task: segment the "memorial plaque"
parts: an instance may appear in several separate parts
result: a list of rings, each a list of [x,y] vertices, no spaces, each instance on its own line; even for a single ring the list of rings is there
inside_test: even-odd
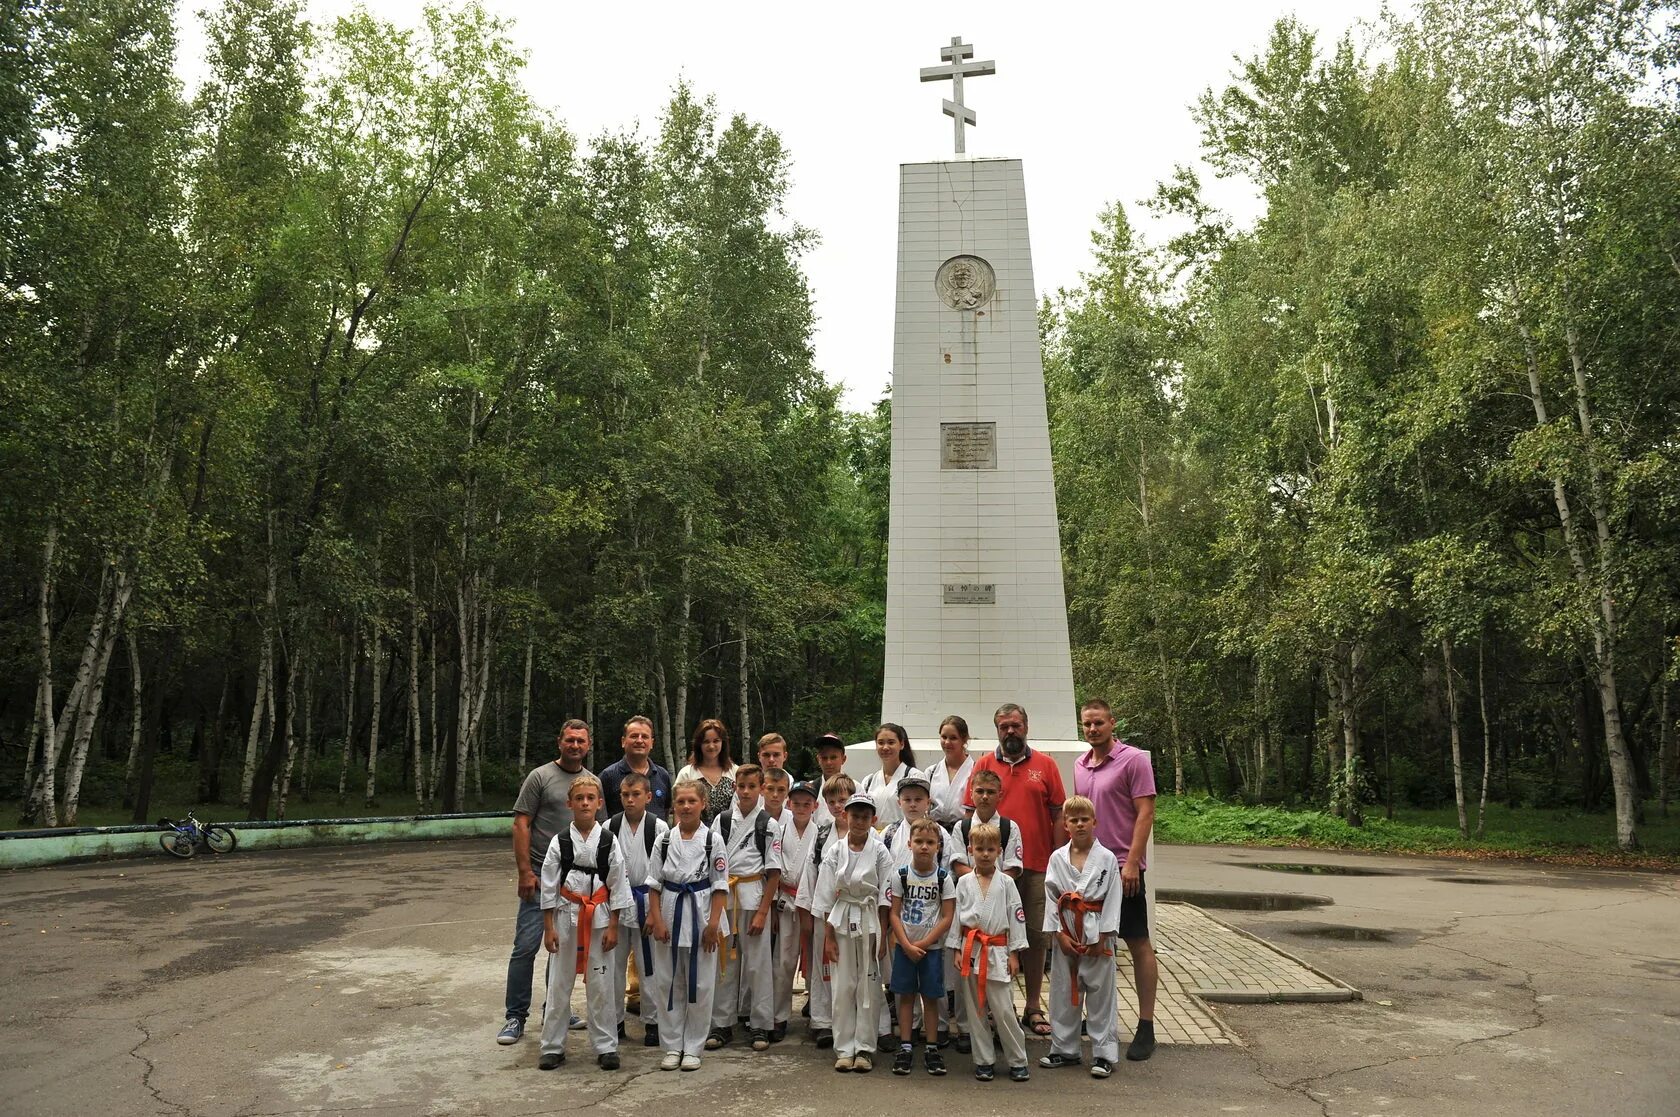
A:
[[[943,587],[943,603],[948,605],[955,604],[978,604],[991,605],[996,604],[996,583],[945,583]]]
[[[976,423],[941,423],[941,470],[975,469],[994,470],[998,468],[996,446],[996,422]]]

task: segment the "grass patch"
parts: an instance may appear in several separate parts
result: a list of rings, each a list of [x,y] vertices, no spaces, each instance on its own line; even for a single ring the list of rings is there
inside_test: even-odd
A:
[[[1156,837],[1162,842],[1186,844],[1246,844],[1433,854],[1471,858],[1530,858],[1558,863],[1680,870],[1680,810],[1663,820],[1655,802],[1646,805],[1646,822],[1639,832],[1644,851],[1627,855],[1616,848],[1613,815],[1564,810],[1516,809],[1490,804],[1484,838],[1466,840],[1458,834],[1455,809],[1400,809],[1391,821],[1377,808],[1360,828],[1324,811],[1233,804],[1207,798],[1162,796],[1157,800]]]

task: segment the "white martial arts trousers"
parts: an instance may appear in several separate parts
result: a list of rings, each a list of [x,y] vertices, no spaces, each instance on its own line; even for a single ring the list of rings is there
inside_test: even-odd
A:
[[[576,974],[576,913],[557,918],[558,951],[550,960],[540,1051],[546,1053],[563,1052],[570,1018],[570,1002]],[[590,951],[585,974],[586,1012],[591,1049],[597,1055],[617,1050],[617,1015],[611,1002],[616,988],[610,972],[616,953],[606,951],[602,944],[605,928],[596,928],[590,932]]]
[[[987,981],[985,1012],[989,1012],[1000,1038],[1005,1065],[1010,1068],[1027,1065],[1024,1034],[1014,1010],[1013,985],[1005,971],[1003,978]],[[964,1017],[969,1025],[972,1047],[972,1057],[975,1065],[997,1065],[991,1030],[979,1005],[978,990],[979,975],[975,973],[960,979]]]
[[[1080,1050],[1080,1027],[1082,1019],[1086,1020],[1093,1055],[1116,1063],[1119,1058],[1119,1036],[1117,1012],[1117,972],[1113,955],[1094,955],[1078,959],[1077,975],[1082,997],[1081,1004],[1073,1003],[1071,993],[1074,976],[1072,960],[1058,949],[1052,952],[1049,1015],[1052,1028],[1051,1051],[1077,1056]]]
[[[616,949],[613,970],[618,1023],[621,1027],[626,1017],[627,964],[634,964],[644,991],[640,996],[640,1019],[644,1027],[657,1024],[657,1012],[652,991],[652,968],[647,959],[663,944],[668,952],[668,945],[659,943],[637,926],[632,927],[633,920],[627,917],[621,920],[619,944]]]
[[[674,960],[672,943],[654,942],[654,979],[651,994],[655,1002],[661,1047],[665,1052],[701,1056],[710,1027],[717,972],[717,955],[698,944],[692,950],[686,946],[676,948]],[[689,984],[692,972],[696,995],[689,1000]],[[644,981],[643,1000],[645,1004],[651,992]]]
[[[832,974],[834,1047],[837,1057],[854,1057],[860,1053],[869,1054],[876,1050],[880,1018],[884,996],[879,963],[877,933],[834,936],[839,950]]]
[[[719,971],[712,1014],[712,1028],[734,1027],[740,1015],[749,1015],[749,1028],[768,1031],[773,1027],[774,977],[772,965],[772,942],[769,921],[761,934],[754,936],[747,933],[753,914],[743,911],[741,928],[732,930],[738,956],[729,960],[726,954],[727,942],[717,953],[715,961]]]
[[[833,929],[825,920],[813,920],[811,956],[814,973],[807,975],[812,1029],[833,1029],[833,974],[834,966],[824,961],[825,944]]]
[[[792,1014],[793,987],[800,960],[800,922],[797,910],[777,910],[774,916],[775,938],[773,950],[774,962],[774,993],[772,1009],[773,1022],[778,1026],[788,1022]]]

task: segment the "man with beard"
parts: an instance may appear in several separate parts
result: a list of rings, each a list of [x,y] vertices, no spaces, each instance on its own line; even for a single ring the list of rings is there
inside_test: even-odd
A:
[[[1051,1032],[1041,1001],[1046,956],[1054,937],[1044,930],[1045,873],[1052,850],[1062,842],[1058,821],[1065,796],[1059,769],[1052,758],[1027,746],[1028,719],[1025,709],[1009,702],[999,707],[993,717],[999,744],[994,752],[977,758],[970,780],[981,771],[995,771],[1003,787],[996,810],[1020,830],[1024,866],[1017,883],[1026,913],[1028,946],[1022,967],[1026,976],[1026,1009],[1020,1021],[1030,1035],[1045,1037]],[[964,804],[972,811],[972,793],[967,791]]]

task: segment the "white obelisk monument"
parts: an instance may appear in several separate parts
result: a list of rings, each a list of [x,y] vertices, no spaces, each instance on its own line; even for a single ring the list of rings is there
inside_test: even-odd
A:
[[[972,62],[973,48],[956,38],[940,52],[946,64],[921,70],[922,81],[951,79],[953,97],[942,104],[953,120],[956,160],[902,164],[892,394],[891,494],[883,720],[902,724],[917,741],[934,739],[946,714],[963,715],[980,749],[992,741],[992,714],[1001,703],[1017,702],[1028,710],[1032,745],[1078,741],[1058,526],[1022,165],[1015,159],[966,158],[964,135],[977,116],[963,101],[963,78],[995,73],[993,62]]]

